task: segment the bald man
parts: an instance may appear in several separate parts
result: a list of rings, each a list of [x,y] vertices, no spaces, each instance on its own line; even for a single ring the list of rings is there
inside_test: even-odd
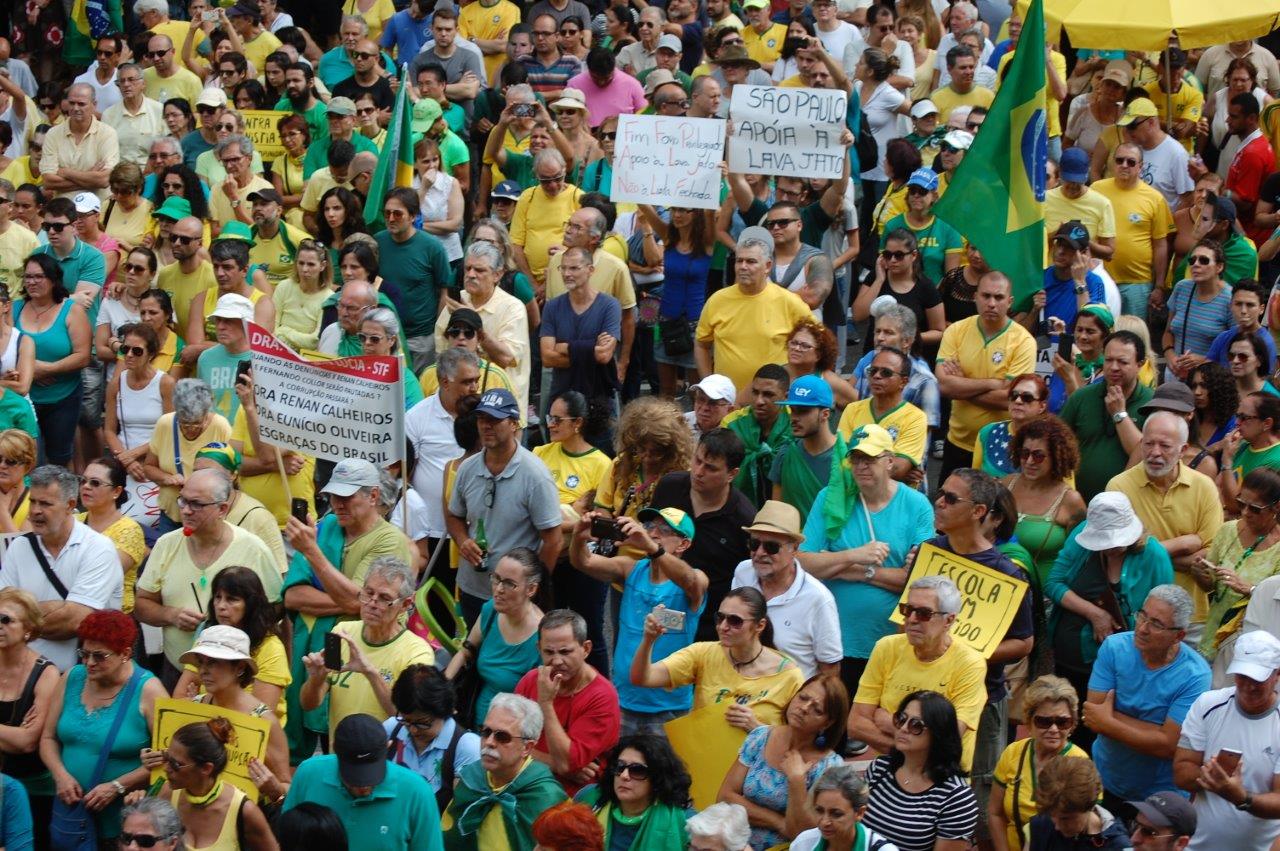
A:
[[[47,133],[40,167],[45,189],[67,198],[82,191],[90,191],[105,199],[109,173],[120,160],[117,132],[96,117],[96,94],[91,86],[81,83],[70,86],[65,100],[67,120],[51,128]]]

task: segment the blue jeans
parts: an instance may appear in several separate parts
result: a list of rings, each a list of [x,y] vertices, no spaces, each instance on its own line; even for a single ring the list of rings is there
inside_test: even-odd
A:
[[[35,412],[41,434],[39,445],[42,462],[68,467],[73,455],[75,434],[79,419],[83,392],[81,384],[77,381],[75,389],[70,395],[56,402],[34,405]]]
[[[1145,321],[1147,317],[1148,299],[1154,284],[1145,282],[1125,283],[1117,282],[1121,300],[1123,314],[1135,316]]]

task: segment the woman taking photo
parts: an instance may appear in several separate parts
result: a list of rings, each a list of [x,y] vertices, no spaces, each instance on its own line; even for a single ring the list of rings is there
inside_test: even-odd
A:
[[[121,367],[107,383],[105,398],[104,436],[107,449],[123,466],[129,476],[128,489],[137,510],[144,511],[147,502],[141,483],[148,481],[144,464],[150,449],[149,443],[157,422],[164,414],[173,410],[174,379],[157,368],[158,341],[151,326],[141,323],[123,325],[118,331],[118,351],[122,358]]]
[[[850,695],[837,675],[817,675],[807,680],[786,705],[780,725],[759,727],[749,732],[736,760],[723,781],[718,796],[719,801],[740,804],[746,808],[752,829],[751,846],[758,851],[785,841],[814,826],[815,820],[807,805],[807,788],[829,767],[841,764]]]
[[[543,568],[536,554],[524,547],[510,551],[498,560],[491,575],[493,597],[483,604],[480,615],[457,654],[450,661],[445,672],[446,679],[454,680],[466,665],[475,665],[480,681],[474,707],[459,706],[460,717],[472,717],[480,724],[486,716],[489,703],[496,694],[513,690],[523,675],[541,663],[538,647],[538,626],[544,613],[534,601],[543,578]]]
[[[803,675],[796,663],[772,648],[772,625],[768,619],[764,597],[756,588],[742,587],[728,591],[715,614],[718,642],[696,642],[657,662],[651,660],[653,645],[665,630],[652,613],[646,616],[643,637],[631,664],[630,677],[633,685],[652,688],[671,688],[694,684],[693,711],[714,704],[728,704],[724,717],[728,724],[748,732],[761,726],[781,723],[787,704],[804,683]],[[731,703],[725,695],[734,696]]]
[[[1060,677],[1048,675],[1036,678],[1023,693],[1023,714],[1030,737],[1006,746],[995,767],[987,814],[992,845],[995,851],[1020,851],[1025,844],[1026,826],[1041,810],[1036,799],[1040,770],[1059,757],[1089,759],[1088,754],[1068,739],[1077,722],[1079,699],[1072,685]]]
[[[998,478],[1010,475],[1019,468],[1019,459],[1009,451],[1011,442],[1023,425],[1045,414],[1047,408],[1048,388],[1043,378],[1034,373],[1025,373],[1013,379],[1008,392],[1009,420],[988,424],[980,429],[975,445],[973,467]],[[1074,466],[1065,475],[1074,475]]]
[[[273,294],[277,312],[274,332],[277,338],[296,350],[315,349],[318,344],[324,302],[333,294],[333,272],[329,255],[321,243],[311,239],[304,239],[297,246],[294,265],[294,275],[277,284]]]
[[[961,766],[962,744],[954,707],[943,695],[931,691],[916,691],[904,697],[892,720],[896,729],[893,746],[888,754],[874,759],[866,774],[870,795],[864,824],[893,842],[900,851],[963,851],[970,847],[979,816],[977,801]]]
[[[1265,393],[1255,392],[1241,398],[1236,417],[1238,425],[1221,443],[1222,461],[1218,480],[1226,511],[1233,515],[1241,513],[1238,499],[1243,478],[1255,468],[1266,466],[1275,469],[1280,468],[1280,398]]]
[[[863,823],[868,807],[870,792],[866,779],[853,765],[841,764],[826,769],[813,784],[809,792],[808,802],[817,826],[799,834],[790,846],[791,851],[856,851],[875,847],[879,851],[897,851],[896,847],[886,838],[871,830]]]
[[[52,697],[59,687],[60,678],[54,664],[30,648],[29,643],[40,636],[43,617],[39,604],[30,593],[14,588],[0,589],[0,719],[0,750],[5,774],[20,781],[27,793],[34,823],[49,825],[54,787],[48,769],[41,761],[38,752],[42,732],[48,719]]]
[[[309,128],[304,116],[291,114],[278,119],[277,129],[284,152],[271,163],[271,181],[282,197],[284,207],[291,210],[298,207],[307,186],[303,176],[303,160],[311,140]],[[322,244],[331,245],[331,241],[321,238]]]
[[[1017,507],[1016,537],[1032,557],[1031,577],[1034,588],[1042,588],[1068,535],[1086,516],[1086,505],[1081,495],[1067,483],[1073,476],[1080,459],[1078,446],[1074,433],[1063,421],[1050,414],[1027,421],[1009,443],[1009,455],[1017,460],[1017,472],[1002,481],[1013,496]]]
[[[1231,292],[1221,277],[1226,264],[1220,243],[1204,238],[1192,249],[1187,259],[1190,279],[1177,282],[1168,298],[1169,318],[1162,340],[1162,351],[1168,362],[1166,377],[1172,375],[1184,381],[1193,367],[1204,361],[1216,336],[1234,325],[1230,310]]]
[[[691,780],[688,771],[665,737],[643,734],[623,737],[605,758],[606,773],[602,781],[578,794],[577,800],[593,808],[604,827],[606,848],[624,851],[684,851],[689,846],[685,823],[691,802],[690,793]]]
[[[113,841],[120,831],[120,806],[129,790],[146,788],[150,769],[140,763],[139,753],[150,744],[155,699],[169,696],[158,679],[131,659],[138,628],[131,617],[117,610],[91,611],[75,630],[82,646],[76,651],[80,661],[65,674],[55,690],[40,744],[40,758],[52,774],[58,799],[67,809],[81,803],[90,817],[100,845]],[[99,761],[105,749],[105,765]]]
[[[35,354],[33,378],[29,396],[33,404],[43,440],[42,453],[48,463],[66,467],[70,464],[80,407],[81,372],[89,363],[91,332],[85,311],[72,299],[64,283],[62,266],[51,254],[32,254],[25,264],[22,284],[28,297],[14,306],[15,328],[33,339]]]
[[[239,788],[221,777],[228,763],[227,747],[236,735],[230,720],[218,716],[206,722],[189,723],[175,731],[167,747],[161,752],[166,780],[156,795],[162,800],[168,800],[178,813],[184,830],[183,840],[192,849],[226,848],[235,851],[242,847],[256,851],[274,851],[279,847],[262,810]]]
[[[836,337],[825,325],[810,317],[799,319],[787,338],[787,362],[785,366],[792,381],[804,375],[818,375],[828,384],[834,396],[837,420],[840,410],[858,399],[858,395],[853,386],[834,371],[838,349]]]
[[[941,341],[947,323],[938,288],[934,283],[923,276],[915,237],[906,229],[898,229],[887,233],[875,267],[875,275],[871,282],[863,285],[857,293],[852,306],[854,320],[859,323],[870,317],[870,305],[881,294],[891,295],[901,304],[912,310],[916,317],[920,341],[926,350],[936,347]],[[874,326],[868,336],[868,350],[874,335]]]
[[[1237,427],[1235,413],[1240,402],[1234,379],[1229,371],[1215,362],[1207,361],[1192,369],[1186,383],[1193,393],[1196,409],[1193,424],[1195,443],[1216,450],[1216,445]]]
[[[135,585],[138,568],[146,557],[147,547],[142,528],[136,520],[122,514],[120,508],[130,499],[125,485],[127,478],[124,466],[116,457],[105,456],[89,462],[81,479],[80,502],[85,511],[78,519],[112,541],[117,552],[124,576],[122,611],[129,613],[133,611]]]
[[[1056,352],[1053,356],[1054,373],[1049,380],[1048,410],[1054,414],[1059,411],[1069,395],[1084,386],[1102,379],[1103,355],[1103,341],[1115,326],[1114,318],[1107,306],[1100,304],[1088,304],[1078,310],[1073,337],[1075,353],[1071,363],[1062,359]],[[1061,320],[1057,320],[1050,333],[1066,333]]]
[[[26,477],[37,463],[37,445],[35,439],[23,430],[8,429],[0,432],[0,532],[12,534],[28,531],[29,489],[26,483]]]
[[[406,360],[400,348],[400,342],[402,335],[401,325],[394,311],[384,307],[377,307],[365,313],[357,339],[361,342],[364,356],[384,356],[395,357],[400,360],[402,372],[410,370],[410,366]],[[406,412],[424,398],[419,382],[411,379],[403,381],[405,406]]]

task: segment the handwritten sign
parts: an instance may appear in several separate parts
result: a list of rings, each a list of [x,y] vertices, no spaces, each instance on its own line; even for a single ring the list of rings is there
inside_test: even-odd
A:
[[[279,119],[291,113],[285,111],[273,110],[245,110],[241,112],[245,122],[245,133],[250,139],[264,162],[278,157],[284,154],[285,150],[279,136],[277,127]]]
[[[232,742],[227,744],[228,762],[222,776],[256,801],[259,794],[258,789],[249,777],[248,764],[251,759],[265,760],[271,721],[211,705],[173,698],[158,698],[155,702],[155,716],[151,746],[154,751],[166,749],[177,730],[188,724],[206,722],[214,718],[224,718],[231,722],[235,734]],[[163,769],[155,769],[150,779],[153,783],[163,775]]]
[[[248,326],[255,396],[260,422],[260,435],[265,442],[336,462],[349,457],[365,458],[381,469],[402,459],[404,444],[404,401],[400,360],[396,357],[369,356],[345,358],[315,363],[306,361],[262,327],[250,322]]]
[[[718,166],[723,159],[724,120],[650,115],[620,115],[618,124],[610,194],[611,200],[700,209],[718,209],[720,201],[721,174]]]
[[[989,658],[1004,637],[1017,612],[1028,589],[1027,583],[927,543],[921,545],[900,601],[905,603],[911,583],[926,576],[941,575],[950,578],[957,586],[962,597],[962,604],[951,631],[953,636]],[[903,616],[895,609],[890,618],[894,623],[903,624]]]
[[[734,131],[729,144],[729,169],[734,172],[796,177],[839,178],[848,155],[839,140],[845,127],[847,93],[836,90],[737,85],[733,88],[730,111]]]
[[[693,711],[687,715],[665,723],[664,729],[673,748],[689,769],[692,784],[690,792],[695,808],[700,810],[715,803],[721,784],[737,756],[746,736],[745,731],[729,725],[723,716],[728,704],[712,704]]]

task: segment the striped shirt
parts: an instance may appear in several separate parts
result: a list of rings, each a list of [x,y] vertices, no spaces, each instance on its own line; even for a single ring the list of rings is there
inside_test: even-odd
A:
[[[1195,291],[1195,281],[1184,280],[1177,283],[1167,301],[1170,313],[1168,326],[1173,336],[1173,345],[1178,354],[1189,352],[1206,357],[1218,335],[1234,325],[1230,309],[1233,288],[1226,284],[1210,302],[1201,301]]]
[[[870,787],[869,807],[862,823],[890,840],[902,851],[932,851],[938,838],[967,840],[973,838],[978,818],[978,805],[973,791],[962,777],[955,776],[918,794],[909,793],[898,784],[886,755],[873,760],[865,775]]]

